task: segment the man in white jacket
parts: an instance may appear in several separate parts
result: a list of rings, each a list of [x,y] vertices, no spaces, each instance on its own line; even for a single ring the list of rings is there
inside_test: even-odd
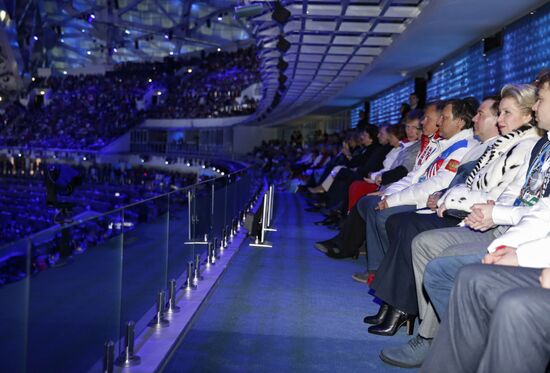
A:
[[[550,340],[547,334],[550,329],[550,228],[550,200],[544,197],[528,214],[524,215],[519,224],[513,227],[491,244],[482,264],[471,264],[460,269],[451,296],[449,305],[431,349],[422,366],[423,372],[439,372],[443,365],[447,372],[543,372],[549,363],[550,351]]]
[[[368,272],[376,271],[382,260],[389,244],[385,227],[386,220],[393,214],[425,207],[429,195],[447,187],[453,178],[463,157],[472,147],[478,143],[474,138],[472,128],[472,118],[476,115],[477,104],[471,100],[461,100],[456,99],[447,101],[438,124],[440,139],[437,144],[437,148],[419,167],[415,167],[406,177],[393,184],[383,192],[382,200],[375,204],[375,200],[371,198],[363,198],[358,202],[357,207],[360,214],[366,222],[366,229],[367,267]]]
[[[496,257],[505,255],[514,256],[519,245],[527,243],[547,236],[550,232],[550,211],[545,201],[550,195],[550,137],[548,132],[534,145],[527,173],[523,180],[520,194],[513,205],[504,205],[492,203],[472,205],[472,212],[463,222],[469,227],[456,232],[430,231],[437,236],[436,240],[428,231],[422,246],[435,245],[446,248],[444,252],[437,258],[427,264],[424,275],[424,286],[439,317],[442,318],[445,312],[454,280],[459,269],[467,264],[479,262],[484,256],[487,244],[489,252]],[[539,128],[550,131],[550,71],[540,75],[536,83],[538,90],[537,101],[533,108],[536,114]],[[541,222],[537,226],[530,222],[534,220]],[[521,229],[527,223],[530,228]],[[506,245],[498,251],[495,248]],[[490,256],[484,259],[489,263]],[[517,226],[513,229],[508,227]]]

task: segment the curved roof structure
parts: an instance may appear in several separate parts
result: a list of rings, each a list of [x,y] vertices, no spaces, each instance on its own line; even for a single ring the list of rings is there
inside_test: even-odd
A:
[[[318,108],[339,110],[359,103],[363,100],[421,71],[429,68],[447,56],[496,31],[532,10],[545,4],[545,0],[460,0],[380,0],[306,1],[289,1],[284,4],[290,14],[284,23],[273,20],[273,8],[252,19],[258,29],[257,38],[261,47],[260,53],[264,88],[264,99],[258,113],[261,123],[276,124],[314,112]]]

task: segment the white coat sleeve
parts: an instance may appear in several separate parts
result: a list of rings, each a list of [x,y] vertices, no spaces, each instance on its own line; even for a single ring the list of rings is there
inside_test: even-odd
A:
[[[517,224],[512,227],[501,236],[494,240],[488,247],[488,251],[493,252],[499,246],[504,245],[517,248],[522,245],[532,241],[538,240],[547,237],[550,233],[550,203],[549,198],[542,198],[535,206],[529,207],[521,207],[523,214]],[[517,207],[512,209],[518,209]]]
[[[416,183],[401,191],[385,197],[389,207],[405,205],[416,205],[418,209],[426,207],[428,196],[435,192],[447,188],[456,174],[458,166],[455,162],[460,162],[464,155],[468,152],[469,148],[467,146],[456,150],[447,156],[445,160],[441,165],[437,173],[433,176],[420,183]],[[447,167],[452,160],[454,166],[450,167]]]

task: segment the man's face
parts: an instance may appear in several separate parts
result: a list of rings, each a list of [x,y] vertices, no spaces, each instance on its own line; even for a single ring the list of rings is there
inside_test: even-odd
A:
[[[418,103],[418,96],[417,98],[416,94],[411,94],[409,97],[409,102],[411,106],[415,107]]]
[[[452,109],[452,105],[450,103],[444,107],[439,125],[439,135],[445,139],[449,139],[461,130],[463,126],[463,122],[460,120],[453,117]]]
[[[497,115],[493,114],[491,108],[495,101],[491,99],[489,99],[482,102],[478,109],[477,114],[473,117],[474,127],[474,131],[477,136],[483,141],[484,141],[498,135],[497,119],[498,119]]]
[[[429,136],[436,132],[437,128],[437,123],[440,117],[434,105],[432,105],[427,108],[423,119],[421,123],[422,125],[422,130],[424,135]]]
[[[550,83],[546,83],[539,89],[538,94],[537,101],[533,107],[538,123],[538,127],[545,130],[550,131]]]

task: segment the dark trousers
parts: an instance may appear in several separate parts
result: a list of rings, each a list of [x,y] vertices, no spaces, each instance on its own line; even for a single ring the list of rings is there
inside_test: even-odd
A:
[[[359,214],[356,206],[354,206],[345,220],[341,227],[339,234],[332,239],[339,249],[350,257],[358,254],[359,249],[365,240],[364,220]]]
[[[390,216],[403,212],[415,210],[417,206],[408,205],[398,206],[385,209],[381,211],[376,210],[378,203],[382,198],[378,196],[367,196],[360,199],[356,205],[360,214],[365,221],[367,257],[367,269],[370,271],[377,271],[389,246],[388,235],[385,228],[386,222]]]
[[[452,293],[448,311],[443,319],[430,351],[421,368],[421,372],[440,372],[444,370],[446,373],[491,372],[515,373],[520,372],[544,372],[550,358],[550,290],[541,288],[539,281],[540,269],[474,264],[462,268],[459,272]]]
[[[327,205],[332,207],[333,206],[348,206],[348,192],[349,188],[354,181],[362,179],[362,176],[356,172],[350,169],[346,168],[342,168],[337,174],[334,179],[333,183],[327,192],[326,196],[327,198]]]
[[[416,235],[427,230],[455,226],[459,223],[459,219],[449,218],[439,218],[436,214],[424,215],[412,211],[392,215],[387,220],[385,226],[389,242],[389,246],[381,263],[374,280],[371,284],[371,288],[375,289],[377,297],[396,308],[410,314],[418,314],[417,296],[412,261],[411,243]]]

